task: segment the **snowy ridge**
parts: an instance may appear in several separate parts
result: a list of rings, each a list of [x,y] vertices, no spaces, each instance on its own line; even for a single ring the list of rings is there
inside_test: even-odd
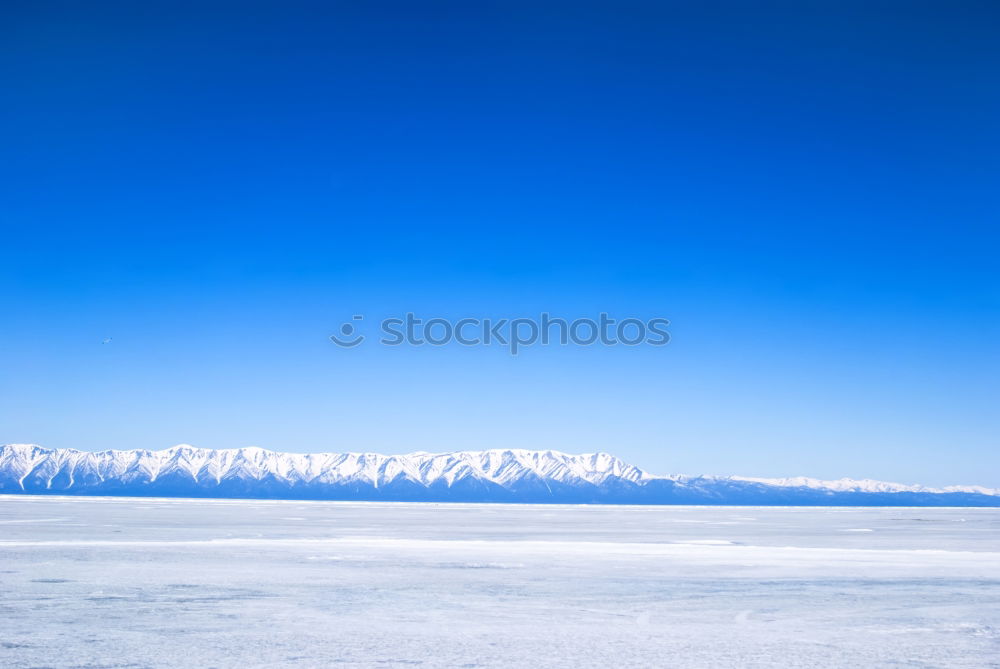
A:
[[[606,453],[574,455],[553,451],[515,449],[386,455],[374,453],[329,453],[307,454],[280,453],[255,447],[217,450],[181,445],[158,451],[142,450],[87,452],[70,449],[47,449],[31,444],[0,445],[0,493],[157,495],[315,499],[634,503],[789,504],[932,504],[1000,506],[1000,491],[976,486],[956,486],[938,489],[868,480],[823,481],[809,478],[768,479],[737,477],[654,476]]]
[[[942,488],[935,488],[918,485],[910,485],[867,479],[860,480],[844,478],[831,481],[805,477],[777,478],[735,477],[731,480],[754,482],[772,486],[789,487],[801,487],[841,492],[867,492],[871,493],[898,492],[913,492],[937,494],[954,493],[970,493],[996,496],[1000,494],[1000,490],[988,488],[981,486],[949,486]]]
[[[70,449],[52,450],[29,444],[0,445],[0,471],[15,476],[22,484],[29,475],[42,479],[48,489],[60,479],[135,480],[155,481],[164,475],[182,474],[199,483],[213,482],[217,484],[228,479],[261,480],[270,477],[292,483],[363,481],[378,487],[401,479],[427,486],[442,481],[449,485],[465,478],[475,478],[506,486],[530,475],[559,482],[583,482],[599,485],[610,477],[633,481],[649,478],[648,474],[607,454],[570,455],[554,451],[533,451],[518,449],[456,452],[435,454],[422,452],[388,456],[376,453],[310,454],[281,453],[254,447],[218,450],[181,445],[158,451],[143,450],[87,452]]]

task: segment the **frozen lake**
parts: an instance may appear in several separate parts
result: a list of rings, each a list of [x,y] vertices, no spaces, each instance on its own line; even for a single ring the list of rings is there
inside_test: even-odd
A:
[[[559,667],[1000,667],[1000,509],[507,506],[32,497],[0,496],[0,666],[5,667]]]

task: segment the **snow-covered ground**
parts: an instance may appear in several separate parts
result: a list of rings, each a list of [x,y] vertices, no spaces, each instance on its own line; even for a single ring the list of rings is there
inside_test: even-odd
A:
[[[538,506],[402,504],[0,496],[0,667],[625,667],[1000,667],[1000,509]]]

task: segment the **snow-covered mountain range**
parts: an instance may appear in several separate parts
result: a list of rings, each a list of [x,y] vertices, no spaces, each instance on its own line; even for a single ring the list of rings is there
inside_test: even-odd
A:
[[[142,450],[87,452],[70,449],[48,449],[29,444],[0,445],[0,493],[212,497],[388,501],[606,503],[633,504],[877,505],[1000,506],[1000,490],[967,485],[938,489],[868,480],[823,481],[809,478],[772,479],[706,476],[654,476],[605,453],[574,455],[553,451],[535,451],[518,449],[387,455],[371,453],[292,454],[252,448],[217,450],[181,445],[158,451]]]

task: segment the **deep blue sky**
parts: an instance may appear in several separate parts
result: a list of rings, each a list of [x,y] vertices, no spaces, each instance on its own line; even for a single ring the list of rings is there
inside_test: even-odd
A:
[[[998,210],[1000,163],[1000,10],[989,2],[669,3],[60,3],[22,2],[2,9],[3,139],[0,164],[0,441],[86,449],[256,445],[288,451],[359,450],[397,452],[505,447],[607,450],[656,472],[869,477],[934,484],[975,483],[1000,486],[1000,290]],[[408,311],[427,316],[630,316],[671,318],[673,341],[665,348],[534,348],[515,358],[496,348],[336,348],[326,338],[354,313],[372,320]]]

